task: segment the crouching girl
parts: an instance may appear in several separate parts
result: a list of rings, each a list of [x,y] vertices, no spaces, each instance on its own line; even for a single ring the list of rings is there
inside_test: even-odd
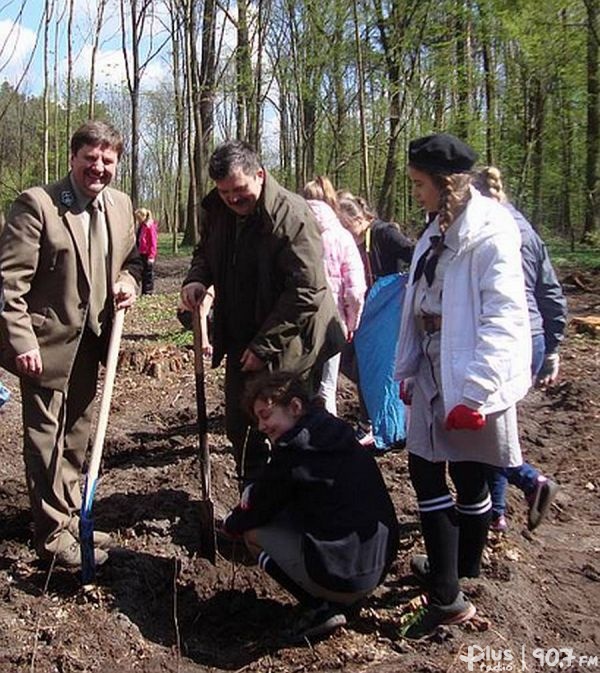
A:
[[[324,636],[345,624],[349,609],[370,594],[383,580],[398,551],[398,527],[394,508],[375,459],[358,444],[350,425],[312,404],[298,378],[286,372],[278,372],[256,379],[247,390],[247,405],[257,422],[259,430],[267,435],[273,447],[272,458],[262,478],[244,490],[240,504],[228,515],[223,524],[226,533],[243,536],[248,549],[256,556],[260,567],[297,599],[305,609],[292,634],[294,640]]]

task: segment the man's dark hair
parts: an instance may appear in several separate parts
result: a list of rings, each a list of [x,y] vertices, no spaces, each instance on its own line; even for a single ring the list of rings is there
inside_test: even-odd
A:
[[[114,150],[120,159],[122,154],[124,145],[122,136],[116,128],[107,122],[96,120],[91,120],[86,122],[75,131],[71,138],[70,144],[71,154],[74,155],[85,145],[90,145],[94,147],[108,147]]]
[[[238,140],[230,140],[222,143],[216,147],[209,161],[209,165],[208,172],[211,179],[215,181],[224,179],[230,174],[233,168],[241,168],[245,175],[253,175],[262,167],[256,150],[246,142]]]

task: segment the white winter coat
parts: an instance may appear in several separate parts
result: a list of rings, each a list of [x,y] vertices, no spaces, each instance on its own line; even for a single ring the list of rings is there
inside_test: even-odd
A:
[[[471,189],[471,198],[466,208],[451,227],[458,227],[458,251],[449,262],[444,279],[442,299],[441,356],[442,394],[446,416],[455,405],[467,403],[485,415],[507,409],[525,396],[531,382],[531,338],[520,252],[521,239],[517,225],[503,206]],[[429,245],[429,237],[436,226],[435,221],[428,228],[418,242],[415,250],[405,297],[395,363],[395,378],[399,381],[415,376],[422,356],[421,337],[414,316],[414,287],[412,281],[416,263]]]

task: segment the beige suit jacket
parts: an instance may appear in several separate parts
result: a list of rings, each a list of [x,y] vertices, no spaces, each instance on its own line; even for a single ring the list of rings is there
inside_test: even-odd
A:
[[[19,196],[13,204],[0,238],[0,278],[4,293],[5,306],[0,315],[0,364],[15,374],[15,356],[36,348],[40,348],[43,370],[39,384],[46,388],[65,389],[87,318],[90,289],[88,249],[76,197],[68,177],[50,185],[28,189]],[[108,187],[103,190],[109,242],[109,289],[118,279],[136,286],[139,277],[139,258],[135,242],[134,218],[130,198],[123,193]]]

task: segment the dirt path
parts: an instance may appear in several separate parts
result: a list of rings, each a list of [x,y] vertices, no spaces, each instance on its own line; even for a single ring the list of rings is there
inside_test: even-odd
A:
[[[166,332],[175,343],[185,341],[173,316],[175,293],[187,260],[159,264],[158,295],[143,299],[127,318],[123,360],[118,377],[96,505],[96,527],[112,533],[120,545],[100,574],[96,592],[83,596],[77,574],[55,570],[50,577],[38,567],[29,545],[30,521],[20,448],[19,397],[14,378],[3,375],[14,397],[0,414],[0,673],[60,673],[121,671],[203,673],[211,671],[246,671],[269,672],[336,671],[386,673],[468,671],[468,653],[484,657],[470,668],[496,664],[496,670],[538,670],[559,669],[554,657],[573,654],[570,671],[600,670],[600,661],[585,659],[600,656],[600,460],[598,449],[600,419],[599,340],[570,331],[563,353],[561,384],[548,392],[532,391],[520,408],[523,442],[528,459],[558,480],[562,487],[548,520],[533,536],[524,530],[526,510],[519,492],[510,491],[510,529],[506,536],[490,539],[483,576],[464,586],[478,607],[479,619],[471,626],[446,628],[430,640],[412,644],[397,636],[402,609],[419,593],[407,572],[408,558],[421,547],[414,496],[408,482],[405,453],[395,453],[378,459],[396,505],[402,533],[401,552],[387,581],[347,628],[314,647],[288,647],[280,638],[281,629],[296,612],[292,601],[255,567],[220,557],[215,568],[197,555],[199,490],[193,396],[194,382],[190,348],[163,342]],[[213,476],[216,498],[223,507],[234,503],[236,489],[233,464],[222,430],[222,371],[209,372],[209,404]],[[567,283],[571,314],[599,314],[600,273],[586,273],[583,286]],[[344,385],[341,392],[343,414],[351,419],[356,407],[353,389]]]

